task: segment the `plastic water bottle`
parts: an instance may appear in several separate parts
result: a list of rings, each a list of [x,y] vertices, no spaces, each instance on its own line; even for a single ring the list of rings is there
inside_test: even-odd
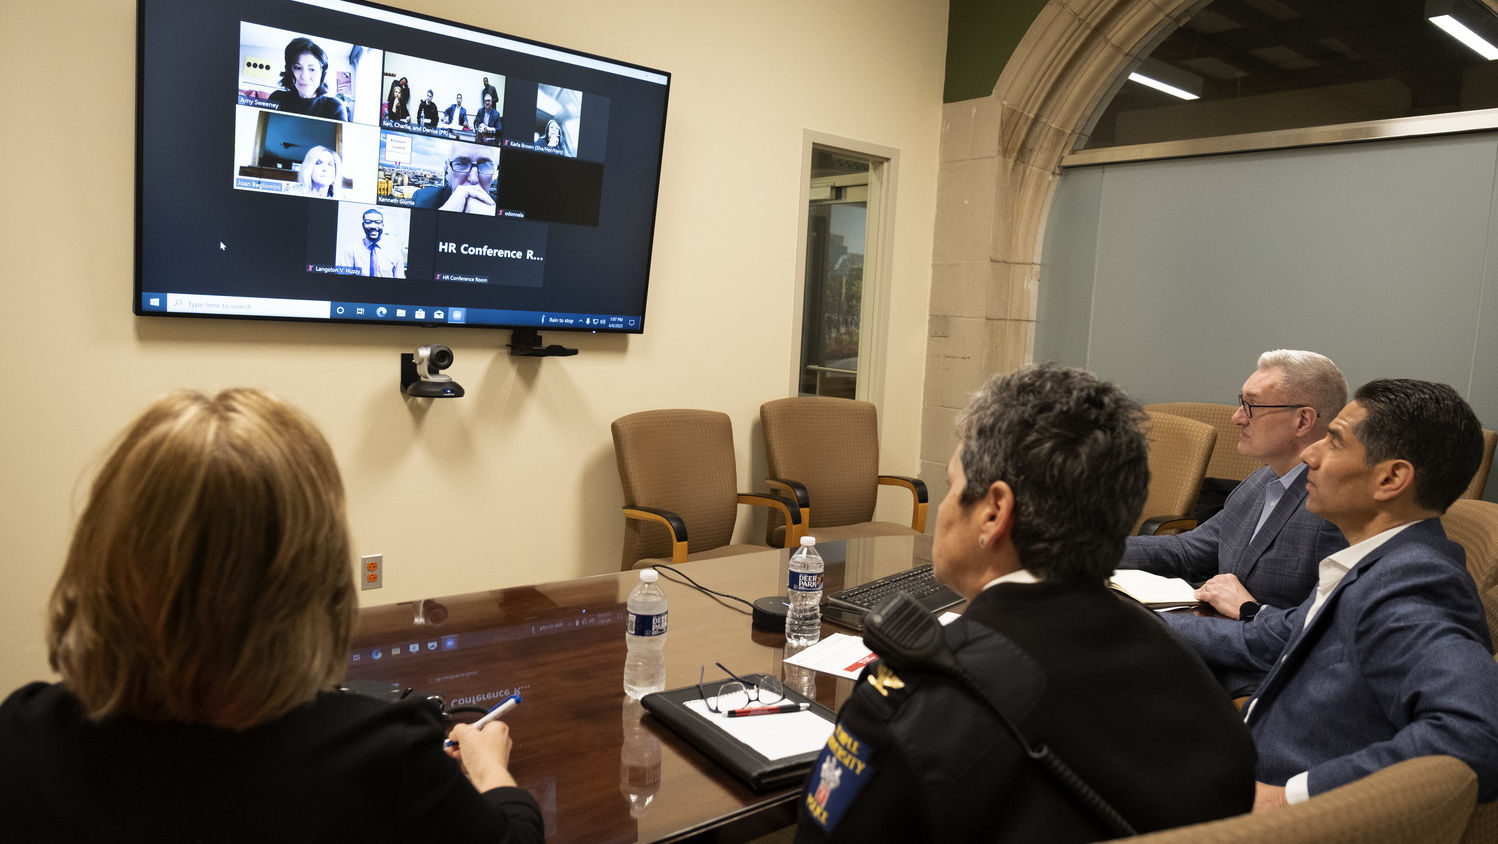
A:
[[[823,587],[824,560],[816,549],[814,537],[805,536],[800,539],[801,546],[790,557],[788,579],[788,611],[786,623],[787,646],[802,647],[818,642],[820,635],[820,603]]]
[[[626,640],[627,650],[623,681],[624,692],[631,698],[640,698],[647,694],[664,690],[665,684],[664,649],[668,623],[667,597],[658,584],[659,574],[656,570],[648,568],[639,571],[640,583],[630,594],[627,600]]]

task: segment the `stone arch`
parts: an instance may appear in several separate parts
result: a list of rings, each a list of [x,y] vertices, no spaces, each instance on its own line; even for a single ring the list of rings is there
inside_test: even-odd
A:
[[[945,490],[945,465],[955,445],[952,422],[969,395],[991,373],[1012,371],[1032,359],[1042,239],[1063,156],[1073,148],[1102,99],[1112,92],[1122,74],[1186,19],[1202,0],[1050,0],[1033,22],[1005,66],[990,96],[944,105],[929,325],[920,473],[935,490]]]

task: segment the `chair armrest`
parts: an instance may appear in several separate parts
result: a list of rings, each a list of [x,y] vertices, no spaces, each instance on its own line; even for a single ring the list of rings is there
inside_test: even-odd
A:
[[[809,528],[810,518],[810,504],[809,493],[805,485],[798,481],[779,478],[766,478],[766,484],[773,489],[781,489],[787,492],[796,503],[800,512],[800,522],[803,526],[803,530]]]
[[[625,506],[622,513],[627,518],[659,523],[667,527],[672,541],[672,563],[684,563],[688,554],[687,529],[684,520],[676,513],[658,508]]]
[[[878,475],[878,484],[904,487],[912,493],[914,499],[911,522],[912,529],[919,533],[924,533],[926,523],[928,504],[928,494],[926,485],[918,478],[890,475]]]
[[[786,523],[784,547],[790,548],[799,544],[802,529],[801,511],[796,502],[780,496],[771,494],[738,493],[738,503],[770,507],[779,510]]]
[[[1141,526],[1138,532],[1139,536],[1171,535],[1192,530],[1197,524],[1196,518],[1190,516],[1178,515],[1153,517],[1145,521]]]

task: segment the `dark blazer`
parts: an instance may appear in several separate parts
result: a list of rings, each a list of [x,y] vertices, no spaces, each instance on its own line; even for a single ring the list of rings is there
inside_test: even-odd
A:
[[[1254,751],[1245,727],[1198,658],[1149,613],[1098,586],[1051,582],[997,585],[976,596],[961,619],[946,627],[946,637],[961,663],[1016,722],[1031,743],[1044,743],[1142,832],[1244,813],[1252,806]],[[1024,754],[979,698],[945,675],[902,669],[884,697],[868,680],[879,675],[877,664],[866,671],[838,716],[845,772],[820,773],[833,751],[824,751],[801,798],[797,841],[965,841],[1084,842],[1116,837]],[[813,818],[813,805],[846,806],[829,836]]]
[[[1463,548],[1446,539],[1438,519],[1413,524],[1367,555],[1347,573],[1308,625],[1303,623],[1315,595],[1291,610],[1266,610],[1247,624],[1210,624],[1210,619],[1181,619],[1175,628],[1192,640],[1209,663],[1239,668],[1256,667],[1269,673],[1244,711],[1259,752],[1257,779],[1276,786],[1307,770],[1309,793],[1315,795],[1405,759],[1432,754],[1448,754],[1463,760],[1478,773],[1480,801],[1498,798],[1498,674],[1482,606],[1465,567]]]
[[[1256,536],[1253,532],[1262,509],[1265,486],[1277,481],[1274,473],[1267,465],[1249,476],[1227,498],[1223,510],[1193,530],[1173,536],[1129,537],[1119,568],[1137,568],[1198,583],[1218,574],[1235,574],[1259,603],[1280,607],[1295,607],[1314,589],[1319,561],[1347,545],[1337,527],[1304,509],[1306,473],[1302,472],[1286,491]]]

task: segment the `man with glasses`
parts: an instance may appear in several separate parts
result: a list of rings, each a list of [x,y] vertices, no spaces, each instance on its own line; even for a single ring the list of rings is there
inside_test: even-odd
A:
[[[496,204],[490,192],[497,170],[497,152],[493,149],[471,144],[453,144],[445,163],[446,185],[425,187],[417,191],[413,198],[415,207],[492,216],[496,214]]]
[[[1113,595],[1104,585],[1148,494],[1148,464],[1142,410],[1119,389],[1081,370],[1044,365],[988,380],[958,418],[957,446],[947,467],[948,490],[937,511],[932,553],[937,577],[969,601],[963,616],[935,632],[946,660],[881,646],[882,658],[863,670],[799,800],[798,841],[1094,841],[1127,834],[1029,753],[1043,745],[1133,829],[1142,833],[1247,812],[1253,797],[1253,751],[1246,728],[1203,664],[1146,609]],[[871,619],[874,637],[887,629]]]
[[[1467,487],[1482,457],[1481,426],[1469,405],[1448,385],[1399,378],[1366,383],[1331,423],[1327,435],[1304,451],[1308,479],[1306,508],[1336,524],[1353,545],[1320,561],[1315,591],[1294,609],[1264,613],[1251,624],[1212,624],[1213,619],[1185,617],[1175,626],[1210,663],[1220,667],[1250,666],[1268,673],[1243,713],[1258,750],[1256,810],[1299,801],[1418,755],[1451,755],[1468,764],[1477,773],[1479,801],[1498,798],[1498,675],[1483,606],[1464,564],[1463,548],[1447,539],[1439,518]]]
[[[1314,352],[1279,349],[1261,354],[1255,372],[1244,382],[1233,421],[1239,427],[1238,452],[1266,463],[1230,493],[1221,511],[1191,531],[1171,536],[1129,537],[1120,567],[1144,570],[1201,584],[1196,594],[1225,618],[1250,621],[1263,606],[1295,607],[1315,586],[1317,562],[1347,545],[1337,527],[1305,510],[1306,482],[1301,450],[1324,436],[1327,426],[1346,400],[1346,381],[1332,360]],[[1222,677],[1230,689],[1254,681],[1253,676]]]
[[[485,92],[483,99],[483,107],[475,114],[474,123],[474,128],[481,140],[487,143],[497,143],[499,133],[502,123],[501,116],[496,106],[494,95]]]

